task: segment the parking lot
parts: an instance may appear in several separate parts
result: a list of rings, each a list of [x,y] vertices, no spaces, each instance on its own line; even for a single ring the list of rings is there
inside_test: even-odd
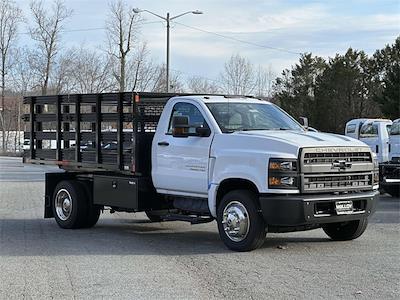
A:
[[[104,213],[96,227],[82,230],[61,230],[52,219],[43,219],[44,173],[51,168],[42,166],[23,165],[19,159],[2,157],[0,161],[0,299],[43,298],[82,298],[167,299],[213,299],[217,298],[256,299],[336,299],[399,299],[400,295],[400,200],[382,194],[377,212],[372,219],[365,234],[357,240],[349,242],[331,242],[321,229],[305,232],[278,234],[269,234],[263,248],[247,253],[237,253],[227,250],[219,238],[215,222],[194,226],[181,222],[149,223],[144,214]]]

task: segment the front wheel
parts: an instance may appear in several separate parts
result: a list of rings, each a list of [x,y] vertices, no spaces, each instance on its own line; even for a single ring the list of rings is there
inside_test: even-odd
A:
[[[258,210],[258,200],[255,194],[246,190],[236,190],[230,192],[225,195],[219,205],[217,213],[217,219],[219,234],[221,239],[228,248],[235,251],[250,251],[259,247],[264,243],[266,234],[266,226],[262,216]]]
[[[364,219],[339,223],[333,223],[327,224],[322,227],[324,231],[332,240],[339,241],[344,241],[356,239],[362,235],[366,229],[368,224],[368,220],[366,218]]]

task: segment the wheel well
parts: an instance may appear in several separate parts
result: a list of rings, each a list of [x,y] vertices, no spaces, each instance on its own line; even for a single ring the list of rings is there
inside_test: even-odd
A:
[[[222,181],[218,188],[216,199],[216,206],[218,209],[218,206],[224,195],[231,191],[236,190],[242,189],[245,190],[249,190],[257,194],[259,193],[258,189],[254,183],[248,180],[244,179],[237,178],[233,178],[231,179],[227,179]]]
[[[83,178],[79,178],[78,173],[66,172],[61,173],[57,172],[55,173],[46,173],[45,178],[45,218],[50,218],[54,217],[52,207],[52,201],[56,186],[62,181],[66,181],[77,180],[81,183],[87,194],[89,200],[92,202],[92,183],[87,179]]]

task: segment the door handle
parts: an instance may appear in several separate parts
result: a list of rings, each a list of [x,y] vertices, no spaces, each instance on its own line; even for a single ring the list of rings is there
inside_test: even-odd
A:
[[[158,145],[161,146],[169,146],[169,143],[165,141],[161,141],[163,142],[158,142]]]

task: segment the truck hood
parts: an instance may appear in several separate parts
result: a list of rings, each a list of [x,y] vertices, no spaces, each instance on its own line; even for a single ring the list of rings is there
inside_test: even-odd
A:
[[[300,148],[305,147],[329,147],[342,146],[346,147],[353,146],[359,146],[363,147],[368,146],[360,141],[346,136],[335,134],[308,131],[304,132],[288,130],[257,130],[255,131],[239,131],[232,134],[236,135],[247,136],[252,136],[261,138],[270,139],[278,141],[296,146]]]

